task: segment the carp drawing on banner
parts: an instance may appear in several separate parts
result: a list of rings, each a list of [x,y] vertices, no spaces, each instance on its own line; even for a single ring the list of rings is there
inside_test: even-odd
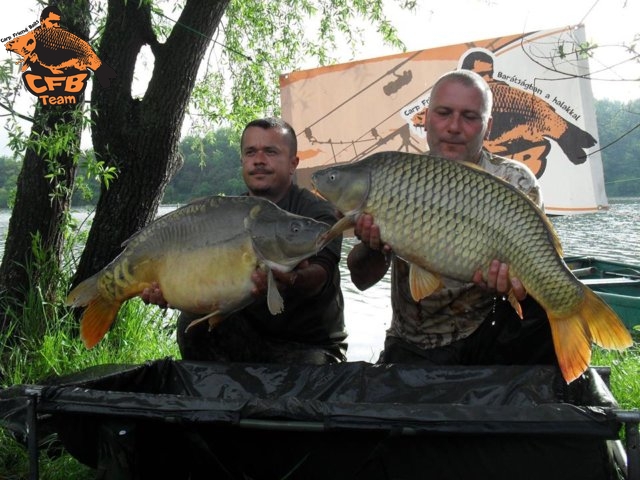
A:
[[[577,51],[584,41],[584,26],[577,26],[508,36],[393,55],[281,75],[282,116],[299,131],[299,151],[301,162],[298,168],[298,182],[306,186],[313,171],[330,164],[354,162],[377,151],[390,150],[423,153],[426,149],[424,117],[433,84],[445,72],[457,69],[475,70],[488,82],[494,96],[492,131],[484,146],[493,153],[520,161],[528,166],[540,180],[546,213],[558,215],[595,212],[608,208],[601,159],[598,148],[594,103],[589,79],[588,60],[577,55],[559,55],[559,52]]]
[[[571,118],[563,118],[550,103],[540,97],[541,90],[534,85],[530,85],[531,92],[511,85],[505,81],[494,78],[494,58],[488,51],[478,50],[465,55],[460,68],[474,71],[484,77],[493,94],[492,127],[489,138],[485,144],[486,148],[495,154],[516,159],[526,164],[539,179],[546,168],[548,154],[551,148],[551,140],[555,141],[570,161],[577,165],[585,162],[587,158],[587,149],[598,143],[592,135],[574,124],[575,119],[579,119],[580,114],[571,112]]]
[[[89,74],[87,70],[93,71],[103,88],[108,88],[112,79],[116,77],[115,71],[101,60],[87,42],[60,26],[61,12],[56,6],[49,6],[42,10],[39,23],[35,22],[27,28],[15,33],[11,37],[3,38],[6,50],[17,54],[22,58],[15,63],[22,63],[23,81],[26,89],[40,100],[43,105],[77,104],[79,95],[85,91]],[[39,25],[32,30],[28,28]]]

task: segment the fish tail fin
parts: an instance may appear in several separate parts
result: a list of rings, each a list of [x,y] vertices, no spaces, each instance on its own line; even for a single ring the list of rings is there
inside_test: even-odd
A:
[[[605,349],[623,350],[633,345],[633,341],[629,331],[617,315],[600,297],[587,287],[585,287],[585,305],[582,310],[589,313],[583,315],[586,320],[593,342]]]
[[[595,343],[603,348],[621,350],[630,347],[633,343],[630,333],[614,311],[588,287],[584,286],[584,298],[579,307],[574,314],[560,318],[549,315],[555,351],[564,379],[569,383],[576,379],[588,368],[591,357],[591,342]]]
[[[559,318],[549,315],[549,321],[551,329],[554,347],[559,366],[566,383],[570,383],[584,373],[589,365],[591,357],[591,336],[588,328],[581,316],[577,315],[563,318]]]
[[[102,339],[113,323],[122,302],[110,300],[102,296],[98,295],[89,302],[89,304],[82,317],[80,327],[80,334],[86,348],[90,349],[94,346]]]

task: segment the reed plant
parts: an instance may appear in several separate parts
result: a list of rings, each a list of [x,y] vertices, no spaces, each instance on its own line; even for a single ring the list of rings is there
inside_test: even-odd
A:
[[[125,302],[113,327],[101,342],[91,350],[87,350],[79,339],[76,312],[49,300],[51,294],[36,286],[26,296],[25,302],[19,309],[11,305],[0,305],[11,320],[9,329],[0,334],[0,387],[37,383],[48,377],[70,374],[96,365],[115,364],[139,364],[151,360],[179,356],[175,336],[175,312],[144,305],[138,298]],[[634,346],[624,352],[612,352],[594,348],[592,365],[611,367],[611,391],[623,409],[640,409],[640,331],[634,333]],[[96,473],[66,453],[53,434],[42,439],[39,448],[40,479],[45,480],[89,479],[95,477]],[[23,439],[14,438],[8,430],[0,428],[0,479],[19,480],[30,478],[29,460]],[[60,292],[52,298],[63,298],[68,288],[68,277],[54,270],[42,276],[48,270],[39,265],[39,280],[33,284],[56,285]]]
[[[68,277],[59,275],[57,271],[44,265],[37,265],[27,271],[38,271],[38,278],[33,278],[33,287],[25,296],[24,303],[18,306],[2,301],[0,307],[9,321],[9,328],[0,333],[0,389],[16,385],[37,384],[50,377],[70,374],[92,366],[108,364],[139,364],[149,360],[168,357],[179,357],[175,336],[175,313],[146,305],[139,299],[132,299],[124,304],[112,329],[98,345],[90,350],[86,349],[79,338],[77,312],[63,306],[62,301],[54,302],[49,298],[63,298],[68,286]],[[64,451],[54,434],[40,438],[39,453],[40,478],[44,480],[93,479],[96,475],[90,468],[80,463]],[[16,438],[7,430],[0,427],[0,479],[30,479],[29,462],[24,439]],[[40,287],[44,283],[49,287],[47,293]],[[57,292],[51,292],[51,285]]]

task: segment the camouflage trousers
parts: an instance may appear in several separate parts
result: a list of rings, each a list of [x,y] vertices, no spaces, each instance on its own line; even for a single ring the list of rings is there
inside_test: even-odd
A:
[[[378,363],[410,363],[419,362],[432,365],[557,365],[557,361],[548,320],[544,311],[532,298],[522,302],[524,318],[520,319],[516,312],[507,301],[498,300],[493,311],[469,337],[444,346],[425,349],[398,337],[386,336],[384,350],[381,354]]]

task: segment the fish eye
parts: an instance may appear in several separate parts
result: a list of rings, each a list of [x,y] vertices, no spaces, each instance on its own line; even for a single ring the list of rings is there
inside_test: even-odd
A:
[[[335,181],[337,178],[337,173],[334,172],[329,174],[329,180],[331,181]]]
[[[300,232],[301,228],[300,224],[296,221],[291,223],[290,230],[292,233],[296,233],[296,234]]]

